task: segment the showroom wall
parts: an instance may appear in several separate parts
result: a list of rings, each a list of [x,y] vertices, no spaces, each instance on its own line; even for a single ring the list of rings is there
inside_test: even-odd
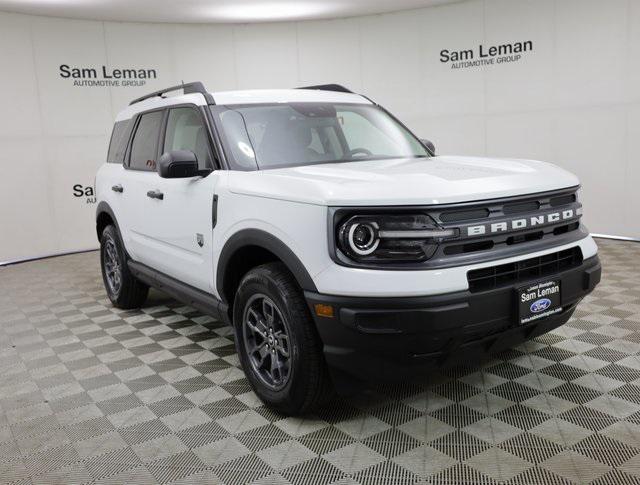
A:
[[[586,219],[593,232],[640,238],[640,166],[637,162],[636,142],[640,140],[640,2],[629,0],[488,0],[463,2],[418,10],[341,20],[249,25],[189,25],[143,24],[71,20],[0,13],[0,92],[3,96],[0,123],[0,262],[97,246],[93,222],[95,203],[92,192],[95,170],[104,160],[113,118],[132,98],[181,81],[202,80],[210,90],[294,86],[336,81],[373,98],[400,116],[417,134],[434,140],[439,153],[531,158],[552,161],[578,174],[582,179]]]

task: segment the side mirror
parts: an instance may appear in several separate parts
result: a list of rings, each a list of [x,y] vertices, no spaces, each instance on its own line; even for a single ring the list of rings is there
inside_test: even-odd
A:
[[[421,143],[434,155],[436,154],[435,147],[435,146],[432,141],[431,141],[427,139],[420,139]]]
[[[157,164],[157,171],[162,178],[185,178],[208,174],[210,170],[199,170],[197,156],[192,151],[186,150],[175,150],[165,153],[161,156]]]

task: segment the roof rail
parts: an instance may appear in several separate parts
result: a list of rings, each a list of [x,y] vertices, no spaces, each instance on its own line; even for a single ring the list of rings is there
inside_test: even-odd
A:
[[[213,105],[215,102],[212,96],[205,88],[202,82],[196,81],[198,82],[185,83],[175,86],[170,87],[150,93],[144,96],[135,99],[128,104],[132,105],[150,98],[157,97],[162,97],[165,93],[182,89],[184,94],[188,94],[199,93],[203,95],[208,104]]]
[[[347,93],[352,93],[354,92],[345,87],[341,85],[337,84],[326,84],[322,85],[317,85],[307,86],[296,88],[299,89],[320,90],[327,91],[331,91]]]

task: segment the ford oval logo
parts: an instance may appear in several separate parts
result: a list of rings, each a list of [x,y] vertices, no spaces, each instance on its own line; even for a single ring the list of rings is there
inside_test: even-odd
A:
[[[543,298],[538,300],[537,300],[531,304],[530,309],[531,313],[538,313],[543,311],[549,308],[551,304],[551,300],[547,298]]]

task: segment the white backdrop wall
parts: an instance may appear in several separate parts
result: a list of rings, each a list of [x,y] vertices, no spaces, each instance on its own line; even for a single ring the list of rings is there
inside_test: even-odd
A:
[[[640,170],[637,153],[640,136],[640,1],[624,0],[477,0],[397,13],[329,21],[243,25],[180,25],[98,22],[27,16],[0,12],[0,92],[3,96],[0,118],[0,262],[97,246],[93,221],[95,208],[90,193],[96,169],[104,160],[113,118],[132,98],[181,81],[202,80],[210,90],[269,87],[287,87],[336,81],[373,98],[402,118],[417,134],[434,140],[439,153],[484,155],[542,159],[555,162],[581,176],[587,223],[593,232],[640,238]],[[60,76],[59,65],[74,67],[155,69],[158,76],[141,87],[79,87]],[[440,63],[440,50],[461,50],[531,40],[534,47],[517,62],[453,70],[450,63]]]

